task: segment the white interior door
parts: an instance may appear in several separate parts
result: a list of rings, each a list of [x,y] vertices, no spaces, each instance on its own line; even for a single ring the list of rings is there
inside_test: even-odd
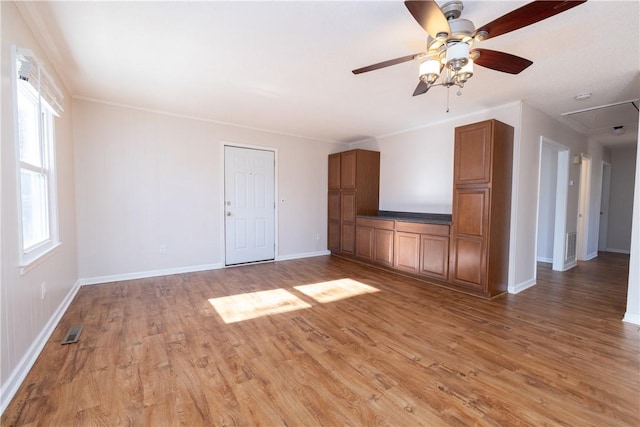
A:
[[[225,146],[225,264],[229,265],[269,260],[275,259],[275,153],[271,151]]]

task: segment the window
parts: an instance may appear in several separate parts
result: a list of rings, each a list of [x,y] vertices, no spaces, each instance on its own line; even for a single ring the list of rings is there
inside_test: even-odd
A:
[[[51,81],[45,81],[41,67],[35,58],[28,58],[20,54],[16,62],[17,71],[16,86],[16,119],[18,178],[18,199],[21,227],[21,267],[23,272],[36,261],[59,245],[57,233],[57,209],[55,185],[56,181],[54,157],[55,147],[54,117],[61,109],[56,110],[50,105],[60,105],[48,101],[44,88],[55,88]]]

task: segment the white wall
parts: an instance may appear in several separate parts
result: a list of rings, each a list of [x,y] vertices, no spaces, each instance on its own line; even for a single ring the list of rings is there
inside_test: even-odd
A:
[[[626,312],[623,321],[630,322],[640,325],[640,167],[636,167],[635,174],[634,197],[632,219],[632,225],[629,274],[627,300]],[[640,155],[640,144],[636,141],[636,160]],[[639,129],[638,135],[640,135],[640,120],[638,125]]]
[[[510,125],[516,128],[516,141],[519,127],[519,102],[441,123],[400,133],[352,144],[353,148],[363,148],[381,151],[380,209],[398,211],[452,214],[454,131],[455,127],[494,118]]]
[[[11,59],[11,49],[13,44],[30,49],[46,63],[47,57],[26,25],[13,2],[0,2],[1,18],[1,61],[2,65],[1,100],[2,121],[1,140],[1,229],[2,241],[1,255],[0,310],[2,314],[0,332],[0,380],[2,384],[0,406],[2,411],[39,351],[38,346],[44,345],[66,298],[72,296],[77,280],[74,177],[71,108],[68,95],[65,90],[64,114],[55,121],[55,126],[58,197],[59,234],[62,244],[54,253],[22,276],[19,267],[19,235],[17,197],[16,138],[15,134],[12,77],[15,69]],[[41,300],[41,285],[46,281],[46,296]],[[61,80],[56,77],[58,85],[64,90]],[[55,76],[55,70],[49,66],[48,71]]]
[[[619,148],[611,147],[611,186],[609,210],[609,216],[607,240],[607,250],[616,252],[629,253],[631,244],[631,234],[633,203],[635,171],[636,169],[636,147],[629,147]]]
[[[285,203],[278,203],[278,259],[326,253],[327,205],[327,154],[346,149],[344,145],[248,129],[84,100],[74,100],[74,116],[79,262],[79,276],[86,282],[104,281],[127,276],[217,267],[223,265],[223,144],[232,143],[277,149],[277,200],[285,199]],[[166,254],[160,254],[160,245],[166,245]]]
[[[518,159],[518,185],[513,189],[517,194],[517,216],[516,220],[517,238],[515,242],[515,268],[512,291],[516,291],[531,284],[535,283],[536,271],[536,255],[535,251],[536,231],[536,198],[538,182],[539,166],[540,140],[542,136],[556,143],[564,145],[570,149],[570,158],[581,153],[587,153],[587,138],[525,103],[523,106],[520,151]],[[577,218],[579,191],[580,165],[570,164],[569,169],[569,180],[574,182],[568,189],[566,232],[577,232]]]

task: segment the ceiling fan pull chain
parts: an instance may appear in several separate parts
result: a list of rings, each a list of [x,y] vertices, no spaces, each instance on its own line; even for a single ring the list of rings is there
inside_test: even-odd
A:
[[[449,108],[450,92],[450,86],[447,86],[447,104],[446,113],[449,113]]]

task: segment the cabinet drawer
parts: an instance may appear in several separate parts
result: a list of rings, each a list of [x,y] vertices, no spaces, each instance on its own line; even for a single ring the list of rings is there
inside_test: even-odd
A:
[[[396,221],[396,231],[435,235],[448,236],[450,231],[450,226],[445,224],[431,224],[408,222]]]
[[[357,218],[356,221],[357,226],[367,227],[379,229],[394,230],[394,221],[390,220],[383,220],[367,218]]]

